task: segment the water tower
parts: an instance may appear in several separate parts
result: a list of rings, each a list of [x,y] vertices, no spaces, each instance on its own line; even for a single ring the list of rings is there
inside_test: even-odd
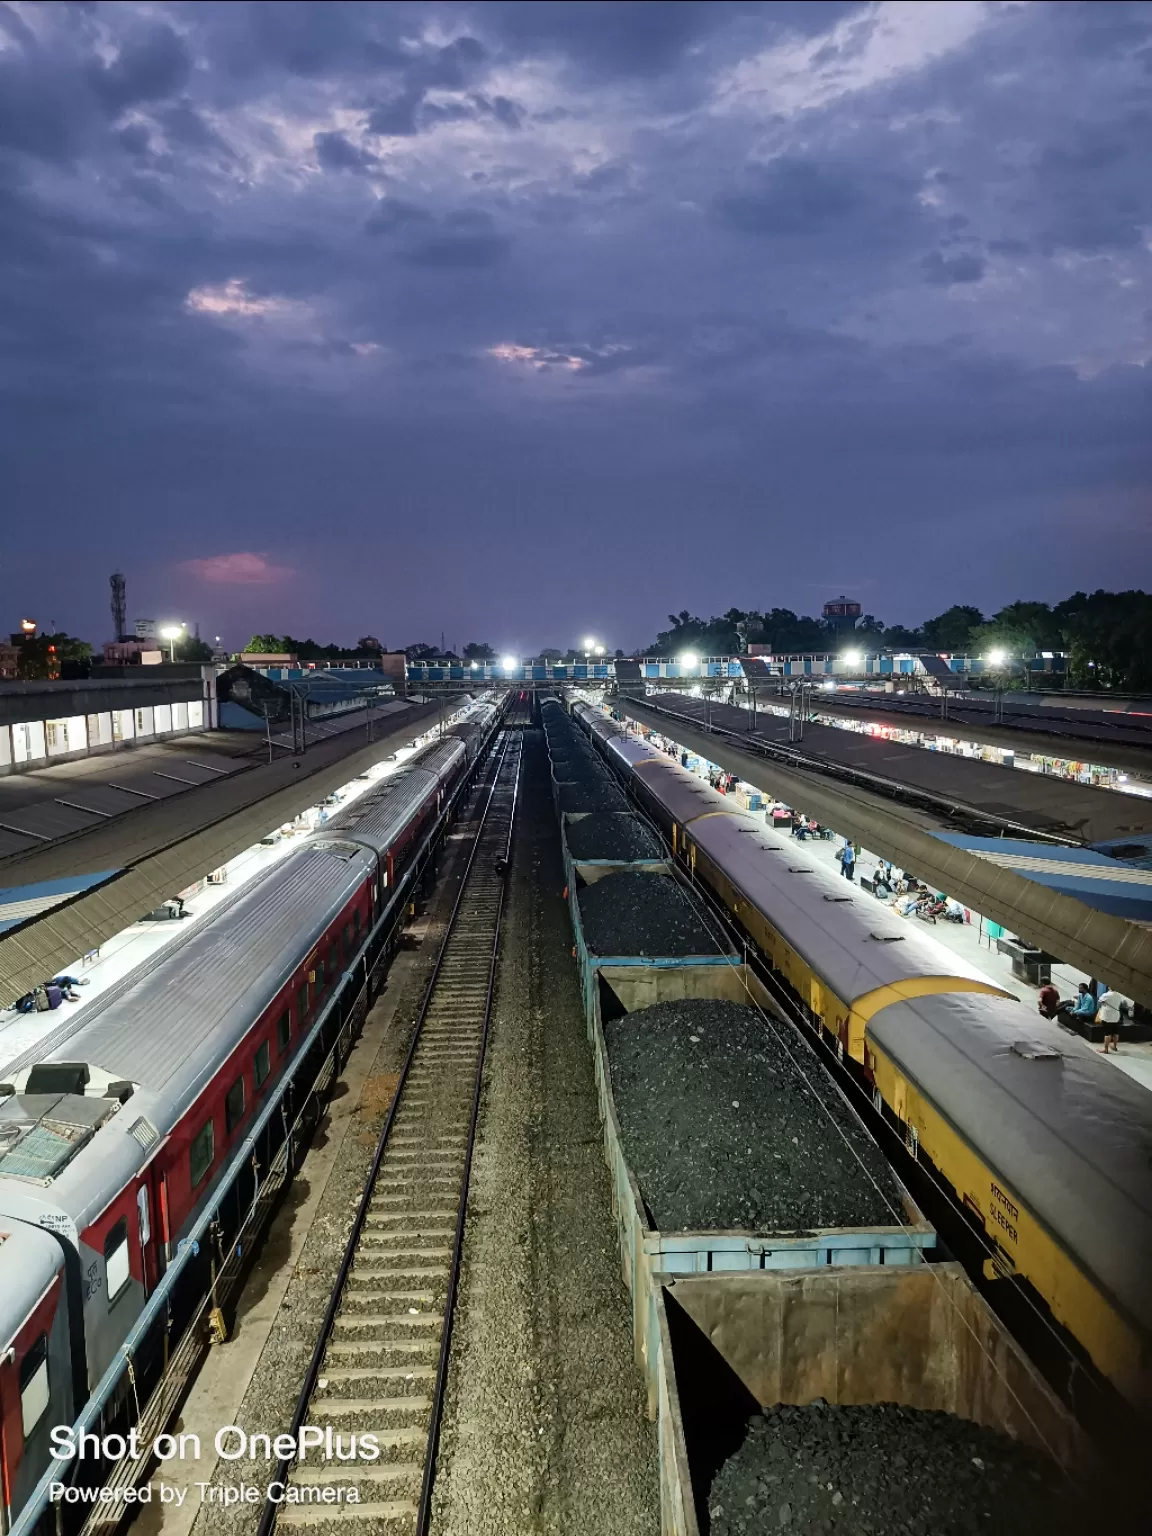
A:
[[[854,629],[863,612],[860,603],[841,595],[836,599],[825,603],[823,607],[823,617],[826,624],[838,634],[851,633]]]

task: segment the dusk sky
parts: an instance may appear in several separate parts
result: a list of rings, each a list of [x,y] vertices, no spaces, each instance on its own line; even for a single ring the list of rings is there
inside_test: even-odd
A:
[[[27,613],[98,643],[111,636],[107,574],[126,572],[129,617],[180,618],[237,646],[255,629],[348,642],[369,631],[390,644],[481,641],[524,652],[592,635],[627,649],[650,641],[670,610],[786,606],[810,613],[844,590],[887,622],[915,623],[957,601],[981,605],[1152,583],[1152,4],[690,3],[256,4],[0,4],[0,631]]]

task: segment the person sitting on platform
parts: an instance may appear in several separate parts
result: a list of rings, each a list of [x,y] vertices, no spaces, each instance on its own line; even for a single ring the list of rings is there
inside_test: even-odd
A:
[[[1060,1005],[1059,1012],[1065,1020],[1077,1022],[1070,1027],[1078,1028],[1078,1032],[1086,1032],[1096,1018],[1097,1006],[1095,997],[1087,983],[1081,982],[1078,988],[1078,996],[1074,1002],[1063,1001]]]
[[[1060,1008],[1060,1000],[1058,990],[1050,982],[1040,989],[1038,1000],[1038,1011],[1044,1017],[1051,1020],[1056,1018]]]

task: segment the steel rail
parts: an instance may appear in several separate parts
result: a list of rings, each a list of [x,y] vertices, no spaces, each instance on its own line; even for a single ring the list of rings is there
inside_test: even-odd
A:
[[[407,1053],[376,1147],[288,1431],[297,1442],[316,1393],[323,1364],[365,1230],[382,1165],[424,1033],[424,1026],[435,997],[460,917],[467,910],[471,879],[512,747],[512,736],[505,730],[485,802],[437,957],[424,991]],[[494,986],[507,871],[500,874],[499,908],[489,962],[480,1052],[477,1062],[449,1276],[449,1288],[426,1447],[417,1531],[426,1531],[446,1383],[451,1324],[461,1257],[468,1188]],[[257,1528],[257,1536],[271,1536],[281,1506],[268,1493]],[[517,739],[514,762],[516,772],[503,858],[510,847],[519,773],[520,744]],[[270,1488],[285,1483],[297,1459],[295,1455],[279,1460]]]

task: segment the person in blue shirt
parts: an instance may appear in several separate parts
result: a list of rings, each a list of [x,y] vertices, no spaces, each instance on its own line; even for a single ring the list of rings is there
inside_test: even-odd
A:
[[[1074,1003],[1062,1003],[1059,1010],[1067,1019],[1078,1021],[1081,1026],[1091,1024],[1095,1019],[1097,1008],[1097,999],[1087,983],[1080,983],[1077,997]]]

